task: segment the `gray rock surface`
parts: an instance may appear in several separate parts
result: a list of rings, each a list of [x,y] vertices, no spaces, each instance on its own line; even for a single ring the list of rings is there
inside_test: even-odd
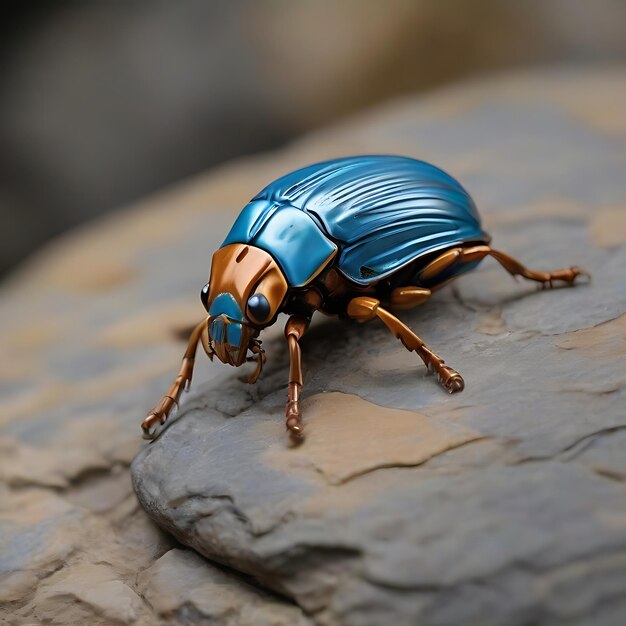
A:
[[[624,358],[626,351],[626,111],[626,71],[608,69],[589,71],[562,70],[461,85],[418,100],[407,98],[315,135],[283,151],[234,163],[73,233],[49,246],[0,288],[0,623],[23,624],[270,624],[560,625],[622,626],[626,612],[626,427]],[[459,178],[474,196],[497,245],[540,269],[576,263],[594,272],[591,285],[545,292],[512,280],[491,261],[402,318],[466,377],[465,392],[449,397],[382,327],[320,319],[304,339],[306,444],[290,449],[282,428],[288,354],[278,325],[267,336],[268,365],[256,387],[244,384],[247,373],[199,359],[192,388],[175,419],[157,441],[145,446],[138,431],[141,419],[170,383],[184,349],[178,335],[203,314],[197,295],[206,278],[210,257],[241,206],[268,181],[293,168],[325,157],[368,152],[404,153],[436,162]]]
[[[157,523],[206,556],[256,577],[263,585],[291,598],[320,624],[470,624],[493,625],[622,623],[626,610],[626,500],[624,463],[626,319],[626,179],[626,114],[600,115],[616,85],[595,76],[591,94],[580,75],[551,75],[453,90],[419,104],[407,101],[319,139],[347,151],[410,153],[444,165],[461,179],[477,199],[496,246],[541,269],[576,263],[593,271],[593,283],[576,288],[539,291],[534,285],[513,282],[493,261],[440,293],[431,302],[402,316],[426,342],[466,377],[466,391],[449,397],[426,375],[420,362],[374,322],[364,326],[323,319],[304,340],[306,442],[299,448],[288,447],[283,430],[286,353],[280,333],[272,333],[267,350],[270,365],[257,389],[245,389],[236,372],[221,373],[195,389],[181,413],[158,440],[144,448],[131,466],[134,484],[142,504]],[[571,98],[585,91],[584,103]]]

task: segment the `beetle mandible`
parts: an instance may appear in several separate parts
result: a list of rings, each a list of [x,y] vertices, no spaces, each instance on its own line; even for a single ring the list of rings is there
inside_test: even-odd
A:
[[[197,344],[201,343],[208,356],[235,367],[254,360],[257,367],[248,382],[255,383],[266,359],[258,337],[262,330],[275,322],[279,313],[290,314],[285,329],[290,355],[286,427],[292,437],[302,439],[303,427],[300,399],[302,384],[300,341],[315,311],[339,315],[362,323],[377,317],[409,351],[414,351],[450,394],[464,389],[464,379],[388,309],[407,309],[427,301],[433,292],[461,274],[472,269],[486,256],[491,256],[507,271],[551,288],[556,280],[569,285],[586,272],[576,267],[547,272],[530,270],[512,257],[489,246],[491,238],[483,229],[474,202],[461,185],[444,171],[428,163],[402,156],[356,156],[323,162],[299,169],[272,182],[243,208],[222,245],[213,255],[210,278],[200,294],[208,315],[192,332],[179,374],[166,395],[142,423],[145,438],[154,438],[158,424],[163,424],[191,380]]]

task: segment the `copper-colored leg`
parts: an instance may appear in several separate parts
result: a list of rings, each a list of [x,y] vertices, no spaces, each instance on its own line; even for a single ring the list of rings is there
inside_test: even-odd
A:
[[[165,396],[162,399],[159,404],[154,407],[142,423],[143,436],[147,439],[153,439],[156,435],[156,426],[165,422],[173,408],[177,405],[183,389],[187,388],[191,382],[197,346],[201,339],[207,328],[207,320],[205,319],[194,328],[189,339],[188,346],[183,358],[182,364],[177,377]]]
[[[302,387],[301,352],[299,341],[306,331],[311,319],[302,316],[292,315],[287,322],[285,329],[285,335],[288,342],[290,358],[290,364],[288,390],[288,399],[285,412],[286,420],[286,427],[290,434],[294,439],[299,440],[303,438],[303,429],[302,416],[300,406],[300,394]]]
[[[409,286],[395,288],[391,291],[389,303],[390,307],[394,309],[407,309],[412,308],[428,300],[432,294],[430,289],[422,287]]]
[[[535,271],[529,269],[512,257],[487,245],[478,245],[469,247],[459,247],[448,250],[436,258],[423,268],[418,276],[419,280],[436,280],[437,276],[457,264],[465,264],[480,260],[487,256],[492,256],[506,270],[513,276],[519,275],[527,279],[541,283],[545,287],[553,287],[556,280],[572,285],[578,276],[590,277],[589,273],[575,266],[552,271]]]
[[[442,386],[450,393],[461,391],[464,387],[464,381],[460,374],[450,367],[446,365],[443,359],[429,349],[419,337],[404,324],[389,312],[381,307],[379,300],[371,297],[357,297],[350,301],[347,308],[348,316],[360,322],[364,322],[377,317],[382,321],[393,334],[409,350],[417,353],[430,371],[434,372]]]
[[[554,281],[562,282],[572,286],[578,276],[584,276],[590,279],[590,274],[584,270],[576,266],[550,271],[536,271],[528,269],[518,261],[505,253],[489,248],[488,254],[498,261],[502,267],[514,276],[520,275],[527,279],[541,283],[544,288],[552,288]]]
[[[253,340],[255,341],[250,349],[254,355],[246,359],[247,362],[252,362],[256,363],[256,369],[251,375],[248,380],[248,384],[255,384],[257,381],[261,373],[266,360],[265,351],[261,347],[261,342],[258,340]]]

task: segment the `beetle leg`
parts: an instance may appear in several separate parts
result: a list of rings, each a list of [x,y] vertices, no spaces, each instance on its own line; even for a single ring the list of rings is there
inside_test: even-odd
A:
[[[252,375],[248,379],[248,384],[254,384],[258,379],[261,373],[266,360],[265,352],[261,346],[261,341],[255,340],[250,349],[255,356],[249,357],[245,360],[248,362],[256,362],[256,368]]]
[[[409,351],[414,351],[419,355],[428,369],[436,374],[441,385],[450,393],[461,391],[464,387],[464,381],[460,374],[446,364],[443,359],[429,349],[420,338],[396,317],[380,306],[380,301],[371,297],[357,297],[350,301],[347,308],[347,313],[349,317],[357,321],[362,322],[378,317]]]
[[[206,336],[207,322],[206,318],[194,328],[190,336],[186,352],[185,352],[180,370],[174,382],[159,404],[155,406],[143,421],[141,426],[143,431],[143,435],[145,439],[152,439],[157,435],[155,427],[159,424],[164,424],[173,408],[178,405],[178,401],[183,390],[188,388],[191,382],[197,346],[203,336]],[[207,346],[203,346],[209,355],[209,348],[207,343]]]
[[[400,287],[392,289],[389,303],[391,308],[400,309],[409,309],[421,304],[430,298],[432,294],[430,289],[422,287],[410,286]]]
[[[521,276],[525,278],[542,284],[543,288],[553,288],[555,281],[563,282],[570,286],[574,284],[578,276],[584,276],[590,279],[590,274],[584,270],[575,266],[551,271],[537,271],[526,268],[523,264],[507,254],[494,249],[487,245],[479,245],[470,247],[454,249],[443,255],[455,253],[460,263],[467,263],[480,260],[486,256],[491,256],[508,272],[514,276]],[[439,259],[435,259],[430,265],[436,264]],[[428,266],[423,272],[427,270]]]
[[[589,273],[575,266],[547,272],[530,270],[521,263],[512,257],[487,245],[464,247],[459,247],[448,250],[436,258],[423,268],[418,276],[420,280],[433,280],[440,274],[447,270],[457,263],[464,264],[478,261],[487,256],[492,256],[506,270],[513,276],[519,275],[527,279],[541,283],[544,288],[553,287],[556,280],[572,286],[578,276],[590,277]]]
[[[434,279],[455,264],[459,262],[463,253],[463,248],[459,247],[447,250],[435,258],[422,269],[418,275],[419,280],[424,280],[426,281]],[[487,248],[487,246],[482,247]]]
[[[285,327],[285,335],[288,342],[290,358],[290,362],[288,392],[288,399],[285,412],[286,420],[286,427],[292,437],[297,440],[302,439],[303,435],[303,429],[302,416],[300,406],[300,394],[302,387],[301,352],[299,341],[306,331],[310,322],[310,318],[296,315],[292,315],[288,320]]]
[[[591,278],[590,274],[584,270],[576,266],[556,270],[548,272],[531,270],[527,268],[517,260],[503,252],[484,246],[488,248],[488,254],[498,261],[503,268],[513,276],[520,275],[527,279],[541,283],[544,288],[552,288],[554,281],[564,282],[568,285],[573,285],[577,277],[582,276]]]

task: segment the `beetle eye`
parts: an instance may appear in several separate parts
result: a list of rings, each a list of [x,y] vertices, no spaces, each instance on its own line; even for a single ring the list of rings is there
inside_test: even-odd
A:
[[[249,298],[247,304],[248,313],[252,317],[253,321],[260,322],[266,321],[270,313],[270,305],[266,297],[262,294],[255,294]]]
[[[204,307],[208,310],[208,303],[209,287],[209,283],[207,283],[202,289],[200,293],[200,298]]]

